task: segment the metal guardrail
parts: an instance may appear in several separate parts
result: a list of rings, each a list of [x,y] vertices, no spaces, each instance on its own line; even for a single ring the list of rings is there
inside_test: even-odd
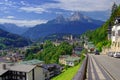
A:
[[[86,55],[85,60],[84,60],[82,65],[81,66],[79,70],[72,80],[85,80],[87,67],[88,57],[88,55]]]

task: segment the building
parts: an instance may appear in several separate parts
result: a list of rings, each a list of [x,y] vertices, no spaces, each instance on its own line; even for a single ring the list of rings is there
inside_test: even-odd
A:
[[[66,60],[66,65],[70,66],[74,66],[77,65],[80,61],[80,57],[68,57]]]
[[[81,53],[81,52],[83,49],[83,47],[75,47],[72,52],[72,55],[70,56],[79,57],[80,57]]]
[[[42,70],[38,67],[35,65],[30,65],[20,64],[6,63],[1,63],[0,66],[0,80],[45,80],[45,78],[42,74],[41,76],[42,73]]]
[[[118,51],[116,52],[120,52],[120,17],[118,17],[115,19],[114,26],[112,28],[112,32],[111,39],[112,43],[110,51],[114,52]]]
[[[58,64],[45,64],[41,66],[43,67],[45,72],[46,72],[45,75],[45,79],[47,80],[51,80],[49,79],[61,73],[62,69],[62,67]]]
[[[70,55],[61,55],[59,58],[59,63],[65,65],[66,65],[66,58],[70,57]]]
[[[59,63],[64,65],[73,66],[77,65],[80,61],[80,57],[76,56],[63,55],[61,55],[59,59]]]
[[[102,54],[105,54],[109,52],[120,52],[120,17],[117,17],[114,22],[114,26],[112,26],[111,32],[108,33],[112,33],[107,36],[110,37],[112,42],[110,49],[109,47],[103,47],[102,52]],[[111,29],[107,30],[110,31],[110,30]],[[109,38],[108,37],[108,39],[109,39]]]
[[[94,42],[87,42],[85,43],[84,44],[84,48],[88,50],[88,52],[95,52],[95,47],[93,43]]]
[[[112,42],[115,42],[119,40],[120,38],[120,16],[118,19],[117,17],[114,23],[115,24],[112,28],[112,34],[111,38]]]

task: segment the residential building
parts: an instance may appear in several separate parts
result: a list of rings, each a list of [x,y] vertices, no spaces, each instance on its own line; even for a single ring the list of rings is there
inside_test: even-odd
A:
[[[77,65],[80,61],[80,57],[68,57],[66,60],[66,65],[70,66],[74,66]]]
[[[86,42],[84,45],[84,49],[85,47],[88,51],[89,52],[94,52],[95,51],[95,47],[93,43],[91,42]]]
[[[59,63],[64,65],[73,66],[77,65],[80,61],[80,57],[72,55],[73,56],[65,55],[61,55],[59,59]]]
[[[45,76],[46,80],[48,80],[54,76],[55,76],[61,73],[62,69],[62,67],[58,64],[45,64],[41,66],[45,69],[46,74],[45,72]]]
[[[111,39],[112,43],[110,51],[117,52],[115,51],[120,52],[120,17],[117,17],[114,23],[115,24],[112,28],[112,32]]]
[[[105,54],[109,52],[120,52],[120,17],[117,17],[114,22],[114,25],[111,30],[111,37],[110,37],[112,42],[110,49],[109,47],[104,47],[102,50],[102,54]],[[110,35],[110,34],[108,35],[109,37]],[[110,31],[110,30],[109,29],[109,31]]]
[[[7,63],[1,63],[0,66],[0,80],[45,80],[45,78],[42,74],[42,72],[41,68],[40,68],[35,65],[27,65],[21,64]]]
[[[112,34],[111,38],[112,42],[118,42],[116,41],[120,40],[120,17],[116,18],[116,19],[114,23],[116,24],[112,27]]]
[[[71,56],[69,55],[61,55],[59,58],[59,63],[65,65],[66,65],[66,58]]]

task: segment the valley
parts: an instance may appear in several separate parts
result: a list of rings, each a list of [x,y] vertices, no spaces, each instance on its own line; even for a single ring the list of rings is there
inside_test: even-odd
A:
[[[120,44],[120,1],[106,1],[108,0],[102,1],[84,1],[76,0],[72,1],[72,0],[68,1],[62,0],[30,0],[1,0],[0,3],[1,10],[0,19],[0,80],[118,80],[120,71],[119,72]]]

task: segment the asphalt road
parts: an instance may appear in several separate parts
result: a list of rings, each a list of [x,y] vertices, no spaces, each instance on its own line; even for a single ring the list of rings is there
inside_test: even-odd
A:
[[[102,80],[109,80],[109,79],[114,80],[120,80],[120,58],[116,58],[110,57],[106,55],[98,55],[90,54],[89,57],[92,61],[92,63],[94,66],[93,70],[95,67],[96,71],[95,73],[99,73],[97,75],[100,77],[98,78],[106,78]],[[103,79],[99,79],[101,80]]]

